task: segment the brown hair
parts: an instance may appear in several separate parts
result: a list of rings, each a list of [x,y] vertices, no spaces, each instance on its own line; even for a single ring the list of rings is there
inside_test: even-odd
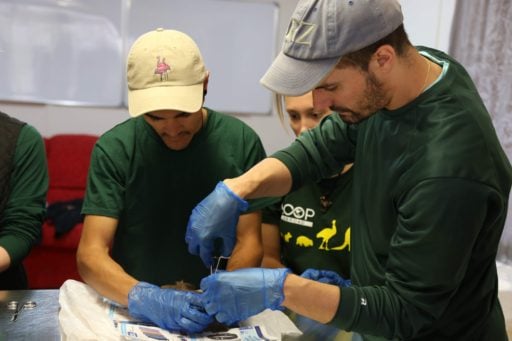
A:
[[[391,33],[378,41],[357,51],[349,53],[341,58],[336,66],[338,68],[342,68],[348,66],[355,66],[360,68],[365,71],[368,71],[368,66],[372,56],[379,47],[383,45],[390,45],[396,52],[398,56],[402,56],[405,54],[407,47],[412,46],[405,31],[404,26],[401,25]]]

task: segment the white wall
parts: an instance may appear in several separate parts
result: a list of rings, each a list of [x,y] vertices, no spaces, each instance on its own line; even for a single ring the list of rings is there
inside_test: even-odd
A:
[[[128,118],[128,114],[126,108],[105,108],[75,107],[48,105],[8,103],[0,103],[0,110],[27,122],[37,128],[44,137],[62,133],[72,133],[101,134],[114,125]],[[435,47],[447,51],[448,47],[451,21],[455,0],[401,0],[405,19],[405,27],[413,44]],[[239,115],[241,119],[253,127],[260,136],[268,153],[271,153],[289,144],[293,138],[291,133],[282,127],[276,114],[270,115]],[[286,31],[289,19],[298,0],[274,0],[280,5],[279,34],[282,38]],[[210,84],[213,88],[216,84]]]
[[[404,25],[411,41],[415,45],[422,45],[436,48],[443,51],[448,52],[452,18],[455,7],[456,0],[398,0],[401,4],[404,15]]]

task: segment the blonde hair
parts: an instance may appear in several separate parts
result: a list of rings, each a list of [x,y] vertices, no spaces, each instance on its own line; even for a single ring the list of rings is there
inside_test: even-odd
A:
[[[286,124],[285,119],[285,98],[286,96],[276,93],[274,93],[274,100],[276,111],[278,115],[281,125],[290,137],[292,133],[289,128],[291,128]]]
[[[283,127],[287,128],[286,127],[284,119],[285,115],[284,113],[285,111],[284,106],[285,108],[284,102],[285,96],[282,95],[277,93],[274,93],[274,100],[276,111],[278,115],[280,121]]]

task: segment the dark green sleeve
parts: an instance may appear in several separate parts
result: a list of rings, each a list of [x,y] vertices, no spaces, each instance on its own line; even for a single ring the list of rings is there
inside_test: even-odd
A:
[[[126,169],[121,166],[119,159],[114,160],[116,155],[125,155],[125,151],[121,149],[117,148],[106,151],[104,146],[113,142],[101,136],[93,149],[88,174],[86,191],[81,213],[85,215],[96,215],[119,218],[124,207],[125,202],[124,198],[126,185]]]
[[[346,125],[336,113],[325,117],[318,126],[302,134],[287,148],[273,154],[272,157],[276,158],[284,163],[291,173],[293,182],[292,191],[299,188],[306,181],[311,180],[315,182],[321,179],[330,177],[338,172],[345,164],[354,162],[356,131],[356,126],[350,125]]]
[[[0,221],[0,246],[4,248],[10,256],[12,264],[19,263],[29,252],[31,248],[40,235],[46,204],[46,196],[48,188],[48,173],[45,152],[44,143],[39,133],[31,126],[25,125],[20,132],[16,146],[14,158],[14,166],[10,181],[10,195]]]
[[[244,172],[247,171],[266,157],[266,153],[259,137],[252,129],[253,128],[246,127],[245,131],[244,129],[245,151],[243,157],[245,157],[245,168]],[[248,200],[250,205],[247,212],[251,212],[259,210],[265,207],[274,203],[280,199],[278,198],[272,198],[267,197],[263,198],[255,199]]]

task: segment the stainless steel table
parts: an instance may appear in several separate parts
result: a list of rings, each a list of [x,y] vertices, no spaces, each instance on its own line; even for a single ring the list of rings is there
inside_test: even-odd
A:
[[[0,291],[0,341],[19,341],[26,340],[49,341],[60,340],[60,336],[58,316],[59,308],[59,290],[13,290],[11,291]],[[10,321],[13,312],[7,309],[7,303],[14,300],[18,301],[22,304],[27,301],[35,301],[38,305],[33,309],[24,309],[19,312],[17,319],[13,322]]]

